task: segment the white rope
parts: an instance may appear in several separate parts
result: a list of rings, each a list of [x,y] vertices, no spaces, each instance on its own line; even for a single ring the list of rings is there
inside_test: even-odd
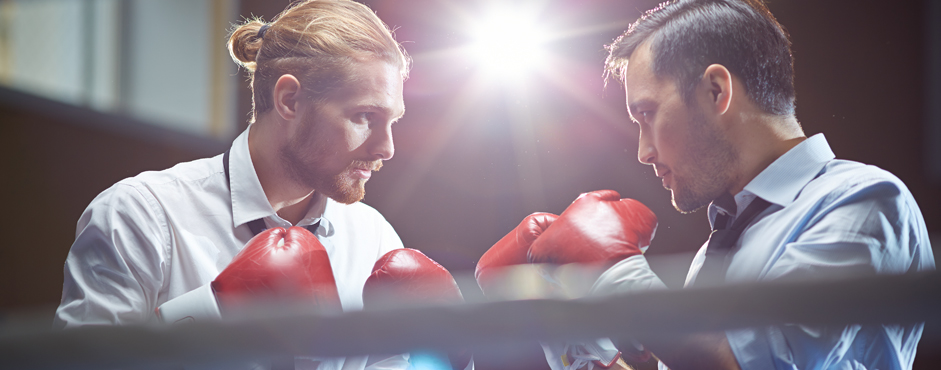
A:
[[[703,289],[666,290],[603,298],[560,301],[530,300],[401,309],[378,310],[327,315],[287,309],[277,304],[235,322],[187,325],[167,328],[145,326],[91,327],[60,331],[49,328],[48,322],[24,330],[22,324],[0,323],[0,362],[7,368],[27,369],[72,368],[113,368],[138,364],[161,364],[179,360],[212,361],[290,354],[316,356],[345,356],[375,353],[401,353],[416,349],[450,350],[462,348],[515,351],[515,346],[542,340],[575,341],[601,337],[647,336],[665,332],[680,333],[787,323],[827,324],[906,323],[941,319],[941,274],[932,272],[897,276],[884,276],[832,282],[770,283]]]

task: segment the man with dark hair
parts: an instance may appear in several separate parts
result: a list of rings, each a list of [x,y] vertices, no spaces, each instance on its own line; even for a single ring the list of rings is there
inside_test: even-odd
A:
[[[822,133],[806,138],[795,115],[792,58],[787,34],[761,2],[748,0],[678,0],[663,4],[647,13],[611,44],[605,70],[625,86],[628,112],[640,128],[638,160],[653,166],[664,187],[672,192],[674,208],[686,214],[707,206],[713,234],[692,260],[685,286],[699,287],[730,283],[824,279],[881,274],[899,274],[934,269],[935,265],[923,217],[911,193],[897,177],[877,167],[836,159]],[[924,324],[823,326],[789,324],[637,340],[661,360],[661,365],[679,369],[910,369]],[[614,243],[610,237],[622,235],[623,225],[639,224],[631,211],[605,214],[628,222],[589,222],[619,202],[617,194],[596,194],[581,197],[534,241],[529,255],[565,256],[571,249],[614,263],[595,283],[591,290],[596,296],[664,286],[638,250],[638,243]]]
[[[648,12],[610,45],[606,71],[622,79],[632,53],[647,40],[653,45],[654,59],[653,72],[660,77],[671,77],[679,86],[679,91],[685,102],[691,103],[695,87],[707,66],[720,63],[741,79],[751,97],[758,107],[770,114],[782,116],[794,114],[795,93],[793,83],[794,72],[789,40],[786,32],[763,4],[753,0],[746,0],[738,2],[668,2]]]
[[[935,268],[923,216],[909,191],[895,176],[875,167],[835,158],[822,133],[806,139],[794,112],[793,63],[787,33],[760,1],[683,0],[666,3],[646,13],[610,46],[606,69],[626,87],[628,112],[640,128],[638,160],[653,166],[680,212],[691,212],[708,205],[708,218],[716,231],[694,258],[685,285],[696,286],[757,281],[836,278],[864,274],[896,274]],[[844,327],[819,327],[790,325],[734,330],[643,343],[671,368],[790,369],[910,369],[923,324],[911,325],[852,325]],[[594,288],[596,292],[621,290],[632,283],[619,279],[631,265],[624,262],[607,271]]]

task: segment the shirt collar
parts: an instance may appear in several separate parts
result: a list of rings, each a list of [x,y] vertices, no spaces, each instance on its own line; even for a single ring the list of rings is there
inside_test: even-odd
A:
[[[319,192],[314,192],[311,204],[306,215],[298,224],[302,226],[307,225],[311,225],[319,222],[318,229],[323,231],[323,235],[330,236],[334,234],[335,230],[334,225],[330,222],[331,216],[335,215],[336,210],[339,205],[337,202],[325,196]]]
[[[816,177],[826,164],[835,157],[822,132],[806,139],[777,159],[745,186],[745,190],[772,203],[783,207],[792,203],[807,184]]]
[[[736,206],[739,202],[734,198],[727,192],[721,195],[712,202],[711,206],[716,209],[732,216],[737,215],[737,210]]]
[[[248,136],[251,129],[247,129],[234,140],[230,149],[229,168],[230,174],[229,187],[231,191],[231,196],[234,226],[237,227],[257,219],[273,217],[285,223],[276,213],[271,206],[258,179],[251,157],[248,145]],[[306,216],[296,225],[307,226],[320,222],[320,226],[328,237],[335,232],[334,227],[328,218],[329,211],[337,207],[336,202],[324,196],[320,193],[315,192]]]
[[[276,214],[267,199],[259,180],[250,155],[248,143],[248,138],[250,130],[250,126],[235,139],[230,149],[229,168],[230,176],[228,185],[231,190],[231,197],[234,226],[236,227],[260,218],[264,218]]]
[[[708,215],[710,223],[714,228],[715,216],[720,210],[734,217],[750,204],[756,197],[760,197],[771,203],[784,207],[792,203],[807,184],[816,177],[826,164],[836,158],[824,136],[821,132],[803,141],[774,161],[757,176],[745,186],[744,190],[734,196],[735,205],[722,205],[715,201],[708,207]]]

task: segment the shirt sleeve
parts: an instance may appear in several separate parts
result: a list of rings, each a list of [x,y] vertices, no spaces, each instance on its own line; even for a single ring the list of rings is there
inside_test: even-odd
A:
[[[97,196],[85,210],[77,225],[76,236],[65,263],[62,298],[54,319],[54,326],[60,328],[88,325],[143,323],[152,317],[165,272],[169,235],[167,223],[155,199],[146,192],[126,183],[118,183]]]
[[[934,263],[923,220],[914,200],[904,187],[892,181],[880,181],[854,187],[822,199],[817,212],[808,221],[794,242],[788,243],[781,254],[766,269],[763,280],[835,279],[880,274],[899,274],[913,271],[934,269]],[[844,327],[812,326],[789,324],[770,327],[726,331],[731,347],[743,370],[758,369],[909,369],[924,325],[852,325]]]
[[[775,260],[765,276],[765,280],[787,280],[855,277],[876,274],[899,274],[916,271],[934,269],[934,263],[929,242],[921,214],[910,195],[893,182],[885,181],[853,189],[835,197],[834,201],[824,205],[818,216],[811,219],[809,225],[794,242],[787,244],[781,256]]]

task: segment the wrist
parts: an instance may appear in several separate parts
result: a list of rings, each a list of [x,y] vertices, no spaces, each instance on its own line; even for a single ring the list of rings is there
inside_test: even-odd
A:
[[[210,283],[190,291],[168,301],[157,307],[155,311],[158,321],[162,323],[171,324],[220,320],[221,313]]]
[[[666,286],[653,271],[650,267],[644,255],[636,255],[624,259],[616,263],[602,273],[594,283],[589,291],[589,295],[596,296],[601,296],[645,290],[660,289],[666,289]]]

